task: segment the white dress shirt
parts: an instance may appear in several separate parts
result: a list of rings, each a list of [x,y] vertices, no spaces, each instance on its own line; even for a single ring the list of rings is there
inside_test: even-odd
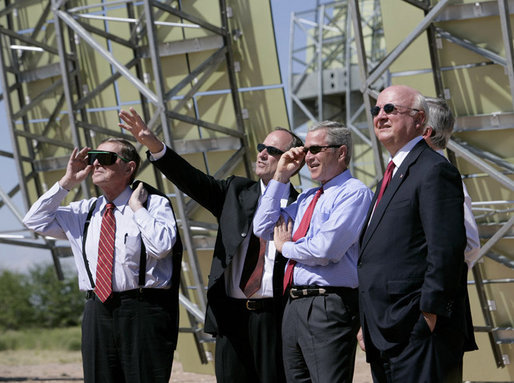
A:
[[[138,288],[141,242],[143,240],[147,251],[145,288],[169,288],[172,274],[172,263],[171,250],[176,240],[177,231],[174,214],[167,199],[155,194],[149,194],[146,207],[133,212],[128,204],[132,191],[128,186],[113,202],[116,207],[114,211],[116,222],[115,249],[113,269],[113,291],[124,291]],[[86,254],[93,280],[95,280],[98,254],[98,246],[102,216],[108,201],[102,196],[70,203],[66,206],[59,206],[69,192],[57,183],[40,197],[25,216],[23,222],[28,228],[42,235],[69,240],[78,273],[79,288],[83,291],[92,289],[83,258],[82,247],[83,231],[87,215],[93,203],[97,201],[90,222],[85,248]]]

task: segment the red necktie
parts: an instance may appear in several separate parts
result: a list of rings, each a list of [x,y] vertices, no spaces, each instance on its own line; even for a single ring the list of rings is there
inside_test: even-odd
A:
[[[250,239],[239,286],[247,297],[251,297],[260,288],[264,269],[265,253],[267,244],[265,240],[258,238],[252,233]]]
[[[101,301],[105,302],[112,292],[112,277],[115,237],[115,232],[116,224],[114,214],[114,204],[108,203],[102,218],[99,245],[97,270],[96,271],[96,283],[95,292]]]
[[[309,228],[314,209],[315,206],[320,196],[323,192],[322,186],[316,193],[314,197],[307,208],[297,229],[293,236],[292,241],[295,242],[299,239],[305,236]],[[293,271],[296,261],[291,259],[289,259],[284,276],[283,289],[283,293],[285,293],[288,287],[292,286],[293,278]]]
[[[395,165],[393,161],[391,160],[388,164],[384,175],[379,193],[376,202],[375,206],[377,206],[386,188],[390,182],[393,174],[393,172]]]

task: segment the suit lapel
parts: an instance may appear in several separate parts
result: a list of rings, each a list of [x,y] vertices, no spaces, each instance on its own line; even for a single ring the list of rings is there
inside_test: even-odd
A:
[[[424,140],[417,143],[404,160],[391,180],[385,191],[370,220],[367,220],[368,224],[362,237],[361,246],[361,250],[363,250],[379,224],[388,206],[401,185],[408,176],[409,169],[423,151],[428,148],[428,147]],[[372,206],[374,206],[378,191],[383,180],[378,185],[373,199]],[[372,208],[369,214],[367,215],[371,215]]]
[[[260,187],[260,183],[257,182],[249,186],[247,189],[242,189],[238,196],[239,200],[240,211],[235,212],[236,214],[240,214],[243,221],[246,221],[246,227],[240,229],[245,229],[248,231],[257,207],[259,198],[261,193]]]

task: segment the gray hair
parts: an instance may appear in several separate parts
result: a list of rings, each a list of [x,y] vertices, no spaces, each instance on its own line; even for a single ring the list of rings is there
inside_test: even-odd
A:
[[[326,129],[326,135],[327,145],[345,145],[347,149],[346,160],[346,166],[350,163],[351,156],[353,151],[353,146],[351,134],[351,131],[342,124],[338,122],[332,121],[324,121],[315,124],[308,129],[309,132],[315,131],[321,129]]]
[[[429,107],[427,100],[427,98],[420,93],[418,92],[415,97],[414,99],[414,103],[413,108],[416,109],[424,111],[425,115],[425,118],[423,126],[424,127],[427,125],[430,118],[431,113],[431,109]]]
[[[446,101],[440,98],[426,98],[429,109],[429,118],[426,126],[430,126],[433,131],[432,135],[430,138],[432,144],[439,149],[445,149],[453,130],[455,119]]]

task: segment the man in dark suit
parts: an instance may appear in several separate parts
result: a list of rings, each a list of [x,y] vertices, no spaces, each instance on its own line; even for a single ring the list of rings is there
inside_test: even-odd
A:
[[[424,98],[418,91],[406,86],[391,86],[381,92],[371,112],[374,117],[375,134],[391,155],[392,162],[378,187],[368,215],[368,223],[361,235],[361,247],[358,268],[361,323],[365,348],[375,382],[462,382],[461,365],[464,351],[473,348],[466,336],[472,325],[466,314],[466,267],[463,257],[466,241],[464,225],[462,183],[458,170],[441,156],[429,148],[422,137],[428,109]],[[387,175],[391,171],[392,179],[387,184]]]
[[[207,297],[208,303],[204,330],[216,336],[215,370],[218,382],[252,382],[271,383],[284,381],[280,327],[283,309],[282,288],[285,259],[276,251],[272,241],[260,241],[253,235],[252,222],[261,193],[274,174],[281,154],[293,147],[303,145],[302,141],[291,132],[280,128],[272,131],[259,146],[255,171],[261,182],[242,177],[232,176],[225,180],[217,180],[192,166],[171,149],[165,146],[146,126],[138,114],[131,107],[130,112],[122,111],[119,117],[126,123],[119,125],[132,133],[137,140],[149,149],[149,156],[155,166],[181,190],[202,205],[217,218],[219,226],[209,278]],[[242,283],[243,275],[247,274],[246,260],[260,252],[259,248],[265,253],[263,274],[257,278],[257,285],[249,293]],[[283,206],[296,200],[297,193],[291,185],[282,197]]]

